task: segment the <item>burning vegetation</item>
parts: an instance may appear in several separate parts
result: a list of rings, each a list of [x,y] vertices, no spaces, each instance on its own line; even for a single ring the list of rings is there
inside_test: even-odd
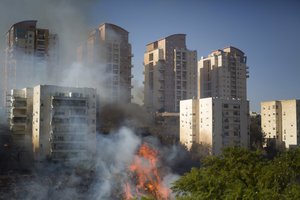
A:
[[[158,152],[147,144],[143,143],[138,150],[131,165],[129,167],[130,174],[132,182],[130,183],[127,182],[124,187],[125,193],[125,199],[128,200],[134,197],[140,197],[146,195],[150,195],[157,199],[162,200],[169,199],[170,193],[170,189],[165,186],[162,181],[160,175],[160,170],[158,165],[159,161],[159,157]]]

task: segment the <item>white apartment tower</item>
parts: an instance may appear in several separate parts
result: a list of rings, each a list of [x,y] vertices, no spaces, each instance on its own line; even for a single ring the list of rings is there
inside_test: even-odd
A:
[[[201,98],[211,97],[228,98],[233,98],[247,100],[246,78],[248,78],[248,68],[246,64],[247,59],[244,53],[240,50],[234,47],[229,46],[223,49],[214,51],[209,55],[205,58],[201,58],[198,63],[198,97]]]
[[[46,159],[57,160],[85,160],[92,156],[95,150],[96,124],[96,93],[95,89],[89,88],[83,88],[63,87],[47,85],[39,85],[33,88],[33,109],[32,132],[32,138],[34,157],[36,161],[42,161]]]
[[[180,103],[180,123],[179,121],[180,129],[179,127],[180,135],[180,142],[185,145],[188,149],[190,149],[193,143],[198,143],[199,141],[199,123],[198,125],[199,117],[199,99],[189,99],[187,100],[181,100]]]
[[[293,99],[295,100],[287,100],[275,101],[261,102],[261,124],[262,128],[267,144],[273,141],[278,149],[283,147],[288,148],[300,145],[300,100]]]
[[[146,51],[144,55],[144,104],[147,110],[151,112],[161,111],[172,112],[179,112],[179,101],[185,99],[196,97],[197,93],[197,55],[196,51],[191,51],[186,48],[186,34],[175,34],[146,45]]]
[[[208,147],[212,154],[220,154],[222,149],[223,148],[229,146],[238,146],[248,148],[249,146],[248,109],[248,101],[244,101],[231,99],[225,99],[213,97],[213,98],[192,99],[180,101],[180,142],[189,148],[195,143],[203,144]]]

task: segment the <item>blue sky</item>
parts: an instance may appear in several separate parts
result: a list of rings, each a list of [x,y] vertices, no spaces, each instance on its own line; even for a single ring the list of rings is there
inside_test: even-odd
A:
[[[130,41],[134,55],[133,60],[135,81],[142,85],[143,77],[142,73],[143,69],[143,56],[146,44],[169,35],[177,33],[183,33],[187,34],[187,47],[192,50],[197,50],[198,54],[198,59],[202,56],[206,56],[213,50],[222,48],[226,46],[231,45],[239,48],[245,52],[248,58],[248,63],[250,74],[248,81],[248,99],[250,100],[251,110],[258,111],[260,110],[259,102],[268,100],[281,99],[300,98],[300,61],[299,57],[300,37],[300,1],[295,0],[277,1],[262,1],[228,0],[224,1],[210,0],[211,1],[189,0],[156,0],[152,1],[134,0],[123,1],[111,0],[96,2],[90,13],[91,25],[96,27],[103,22],[108,22],[116,24],[130,32]]]
[[[0,0],[0,31],[2,35],[0,42],[0,49],[5,46],[4,33],[16,22],[28,19],[38,19],[38,27],[46,27],[60,36],[60,47],[65,54],[65,59],[77,52],[70,52],[76,50],[80,42],[86,40],[87,33],[104,22],[113,23],[122,27],[130,32],[129,39],[132,46],[134,67],[133,72],[134,77],[133,84],[135,88],[142,88],[143,74],[143,56],[146,44],[175,33],[185,33],[188,49],[198,51],[198,59],[202,56],[206,56],[212,51],[230,45],[234,46],[245,52],[248,58],[250,77],[247,82],[248,86],[248,99],[250,100],[251,110],[260,111],[260,101],[300,98],[300,60],[299,56],[300,38],[300,0],[174,0],[75,0],[23,0],[21,4],[19,0]]]

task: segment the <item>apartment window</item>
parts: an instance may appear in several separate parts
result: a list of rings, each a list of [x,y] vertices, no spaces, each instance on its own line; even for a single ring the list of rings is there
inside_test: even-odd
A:
[[[224,104],[223,106],[224,108],[228,108],[228,104]]]
[[[186,53],[184,51],[182,54],[182,59],[185,60],[186,58]]]
[[[149,63],[148,67],[149,65],[149,71],[153,71],[153,62],[152,62],[150,63]]]
[[[149,54],[149,61],[152,61],[153,59],[153,53]]]
[[[234,104],[233,108],[237,109],[241,107],[239,105],[235,105]]]
[[[236,115],[240,115],[241,114],[237,111],[233,111],[235,112],[232,114]]]

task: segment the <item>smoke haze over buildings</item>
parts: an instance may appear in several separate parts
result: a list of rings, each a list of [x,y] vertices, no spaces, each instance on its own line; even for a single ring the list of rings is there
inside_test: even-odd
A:
[[[1,20],[0,31],[2,34],[0,46],[2,50],[5,46],[5,39],[4,35],[14,23],[25,20],[38,20],[38,26],[42,28],[48,28],[53,33],[58,33],[60,40],[60,49],[61,55],[60,59],[65,60],[61,63],[66,64],[74,61],[76,54],[76,49],[80,43],[82,41],[86,38],[87,34],[91,27],[88,27],[89,10],[95,1],[95,0],[84,1],[76,0],[53,0],[49,1],[29,0],[25,0],[21,3],[17,0],[1,0],[0,15]]]

